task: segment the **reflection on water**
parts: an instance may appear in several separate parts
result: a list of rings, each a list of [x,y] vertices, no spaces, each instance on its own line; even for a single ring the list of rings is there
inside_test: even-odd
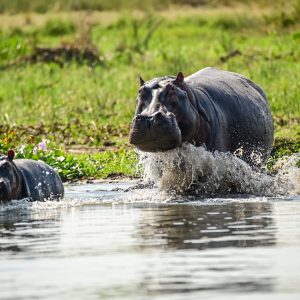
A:
[[[144,242],[148,246],[153,244],[160,247],[161,243],[165,247],[176,249],[199,249],[227,247],[240,247],[263,246],[271,245],[275,243],[274,226],[271,215],[273,206],[269,203],[230,203],[226,205],[205,205],[201,206],[181,205],[175,205],[163,206],[156,210],[150,209],[143,211],[143,221],[139,227],[139,232]],[[160,242],[157,244],[150,242],[155,240]]]
[[[58,242],[59,225],[55,223],[53,219],[46,220],[44,219],[39,220],[25,219],[18,219],[15,218],[1,221],[0,230],[1,234],[0,251],[3,252],[10,252],[11,254],[15,254],[18,252],[30,252],[34,259],[34,254],[41,251],[44,253],[50,252],[52,247]],[[47,244],[47,247],[43,247]]]
[[[300,202],[296,200],[292,201],[257,200],[224,201],[209,203],[198,201],[187,203],[129,203],[103,201],[113,196],[123,197],[126,193],[102,186],[98,190],[98,196],[92,191],[93,197],[98,197],[98,202],[82,201],[80,205],[65,207],[41,205],[41,207],[23,205],[21,209],[0,209],[0,299],[51,299],[55,298],[92,299],[228,299],[237,296],[247,299],[255,297],[261,299],[269,296],[276,299],[298,299],[300,291],[300,261],[299,257],[300,241]],[[76,186],[68,189],[73,198],[76,191]],[[101,188],[104,196],[99,198]],[[78,187],[78,192],[82,193],[82,187]]]

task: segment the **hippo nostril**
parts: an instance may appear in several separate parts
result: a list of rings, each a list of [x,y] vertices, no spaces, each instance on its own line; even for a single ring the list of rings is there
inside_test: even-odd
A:
[[[135,118],[135,122],[141,123],[143,124],[148,121],[149,117],[141,114],[137,115]]]
[[[162,112],[158,111],[154,116],[156,118],[161,118],[163,116]]]

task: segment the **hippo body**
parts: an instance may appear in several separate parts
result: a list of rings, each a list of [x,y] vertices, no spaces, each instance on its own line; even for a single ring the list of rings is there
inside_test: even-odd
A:
[[[29,159],[17,159],[13,161],[10,157],[0,157],[0,201],[8,201],[14,199],[30,198],[32,201],[55,200],[63,198],[64,194],[64,188],[60,178],[50,166],[41,161],[37,161]]]
[[[205,68],[185,78],[180,71],[176,77],[168,76],[151,80],[147,82],[141,81],[141,86],[137,100],[136,113],[132,123],[130,135],[130,142],[143,151],[153,152],[170,150],[180,146],[185,142],[199,146],[204,145],[210,151],[217,151],[236,153],[239,149],[239,156],[253,167],[260,167],[266,160],[272,148],[274,135],[274,128],[270,110],[265,93],[260,87],[243,75],[213,68]],[[253,153],[259,156],[260,160],[253,160]]]
[[[22,178],[22,197],[28,197],[32,199],[32,201],[38,201],[46,199],[57,199],[62,198],[64,194],[64,190],[62,182],[58,174],[48,165],[41,161],[37,161],[28,159],[18,159],[14,161],[21,174]]]

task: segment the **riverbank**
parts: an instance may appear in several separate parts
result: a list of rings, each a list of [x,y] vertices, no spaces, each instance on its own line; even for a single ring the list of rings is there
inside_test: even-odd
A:
[[[135,109],[135,99],[138,87],[138,76],[142,75],[145,80],[168,74],[174,75],[180,70],[188,75],[206,66],[212,66],[244,74],[263,87],[268,97],[275,125],[275,146],[269,164],[270,168],[279,157],[300,151],[300,119],[299,84],[300,80],[299,15],[300,8],[294,3],[284,6],[220,6],[216,7],[200,6],[196,8],[186,7],[173,7],[150,13],[146,11],[121,12],[111,11],[49,11],[43,14],[35,12],[9,13],[0,14],[0,74],[1,78],[0,93],[1,112],[0,121],[0,153],[4,153],[10,148],[15,148],[18,157],[41,159],[55,167],[65,181],[120,176],[137,177],[140,173],[137,167],[138,157],[128,142],[129,125]]]

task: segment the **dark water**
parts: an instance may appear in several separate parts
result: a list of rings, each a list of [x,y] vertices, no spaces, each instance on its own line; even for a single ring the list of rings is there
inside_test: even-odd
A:
[[[147,190],[123,191],[131,184],[122,183],[74,186],[67,187],[67,198],[61,202],[28,203],[24,200],[6,205],[0,205],[0,299],[300,299],[300,196],[278,198],[254,197],[241,197],[206,199],[175,203],[157,201],[156,195]]]

